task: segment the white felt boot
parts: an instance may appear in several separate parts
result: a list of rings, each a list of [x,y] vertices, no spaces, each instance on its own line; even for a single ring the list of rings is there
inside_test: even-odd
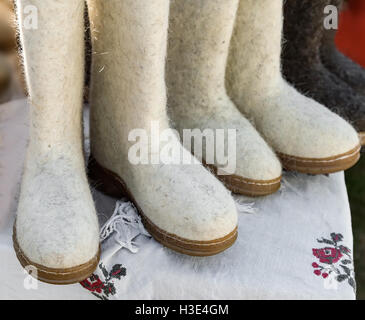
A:
[[[195,159],[195,164],[151,164],[152,157],[158,157],[165,144],[153,149],[149,140],[142,144],[147,147],[146,164],[134,164],[129,161],[128,154],[136,142],[128,141],[128,136],[137,128],[145,130],[149,138],[153,120],[160,127],[160,133],[170,127],[166,112],[166,92],[164,76],[168,22],[169,0],[106,0],[89,0],[94,53],[93,60],[91,116],[91,152],[96,161],[90,164],[90,176],[96,180],[98,186],[116,196],[120,196],[125,192],[131,197],[142,216],[144,224],[156,240],[177,251],[192,255],[209,255],[217,253],[229,247],[236,238],[237,215],[234,202],[229,193],[219,181]],[[182,146],[176,136],[172,135],[169,142],[177,151],[185,156],[191,156]],[[118,190],[114,193],[113,186]]]
[[[86,176],[82,148],[82,97],[84,52],[83,47],[83,0],[61,1],[23,0],[17,2],[17,6],[23,51],[25,72],[29,89],[31,110],[30,139],[25,165],[14,233],[14,245],[19,259],[23,266],[32,265],[36,267],[38,279],[52,283],[63,284],[81,281],[93,272],[98,262],[99,240],[99,231],[97,217]],[[38,27],[30,30],[24,22],[27,16],[25,8],[32,5],[38,9]]]
[[[249,117],[253,119],[257,128],[267,141],[279,155],[285,168],[306,173],[329,173],[349,168],[359,159],[359,141],[356,131],[344,120],[313,100],[300,94],[282,78],[280,61],[283,20],[283,0],[240,0],[235,28],[232,39],[227,71],[227,89],[230,96],[241,111]]]
[[[225,74],[228,51],[238,4],[238,0],[229,0],[225,1],[217,0],[172,0],[171,4],[167,72],[168,96],[168,104],[172,119],[183,137],[183,129],[225,129],[225,146],[228,146],[228,129],[233,129],[236,133],[235,169],[228,175],[222,175],[218,176],[231,191],[243,194],[257,196],[273,193],[280,187],[281,173],[281,164],[274,153],[251,124],[238,110],[227,95],[225,87]],[[215,156],[213,168],[222,167]],[[205,153],[206,149],[204,144],[203,162],[208,163]],[[216,142],[216,148],[225,148]]]

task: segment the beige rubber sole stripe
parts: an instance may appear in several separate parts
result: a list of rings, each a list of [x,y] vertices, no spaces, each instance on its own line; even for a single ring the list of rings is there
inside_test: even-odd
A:
[[[33,262],[24,254],[19,245],[16,236],[16,228],[14,222],[13,233],[13,244],[16,255],[19,261],[23,268],[26,268],[30,266],[35,267],[38,275],[30,274],[30,275],[36,278],[40,281],[52,284],[60,285],[64,285],[77,283],[86,279],[94,272],[98,264],[100,257],[100,246],[96,256],[84,264],[77,266],[69,268],[50,268]]]
[[[95,183],[98,190],[115,197],[123,197],[127,196],[134,204],[137,209],[139,214],[142,218],[142,222],[147,230],[152,236],[156,240],[165,246],[177,252],[193,256],[209,256],[217,254],[229,248],[234,243],[237,238],[237,227],[227,235],[223,237],[208,241],[199,241],[183,238],[165,231],[157,226],[144,214],[123,180],[116,174],[98,164],[94,158],[90,157],[88,170],[89,178]]]
[[[282,162],[284,168],[290,171],[296,171],[301,173],[314,174],[328,174],[346,170],[350,168],[355,165],[358,161],[360,157],[360,151],[361,147],[360,145],[345,153],[338,155],[326,158],[305,158],[288,155],[280,153],[277,153]]]
[[[205,167],[207,167],[226,187],[226,188],[234,193],[252,197],[257,197],[269,195],[274,193],[280,189],[282,176],[275,179],[269,180],[257,180],[249,179],[236,175],[217,175],[217,167],[203,163]]]

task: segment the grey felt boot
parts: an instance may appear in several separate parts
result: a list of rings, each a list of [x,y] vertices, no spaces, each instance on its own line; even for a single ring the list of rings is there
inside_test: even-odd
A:
[[[333,4],[340,5],[339,0],[292,0],[286,2],[284,8],[284,30],[285,44],[282,56],[284,77],[290,82],[299,90],[313,98],[352,123],[359,133],[363,144],[365,141],[365,97],[359,94],[345,82],[336,75],[328,70],[322,62],[320,51],[322,42],[324,37],[325,29],[323,23],[325,17],[324,10],[325,6]]]
[[[361,66],[346,56],[338,50],[335,44],[335,38],[337,31],[335,28],[330,30],[324,30],[324,34],[320,51],[322,62],[327,69],[334,74],[339,78],[345,82],[360,94],[365,95],[365,69]],[[340,3],[339,9],[343,6],[343,1],[342,0],[338,2]]]

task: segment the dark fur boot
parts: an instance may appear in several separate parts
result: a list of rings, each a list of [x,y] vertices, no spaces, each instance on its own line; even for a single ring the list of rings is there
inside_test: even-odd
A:
[[[322,61],[326,68],[331,72],[344,81],[359,93],[365,96],[365,69],[361,66],[350,59],[340,52],[336,47],[335,42],[335,38],[337,30],[331,29],[333,30],[324,30],[324,35],[321,48],[321,55]]]
[[[327,69],[322,62],[321,57],[320,50],[325,31],[324,24],[324,8],[328,5],[340,5],[340,0],[291,0],[285,2],[284,11],[285,18],[284,25],[284,31],[285,43],[282,57],[283,59],[283,72],[286,79],[294,85],[297,89],[318,101],[351,122],[359,132],[365,133],[365,97],[359,94],[353,89],[349,85]]]

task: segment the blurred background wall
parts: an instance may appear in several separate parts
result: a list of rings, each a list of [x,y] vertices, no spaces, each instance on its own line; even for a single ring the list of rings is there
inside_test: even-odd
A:
[[[22,74],[21,60],[18,54],[17,46],[14,9],[12,0],[0,0],[0,103],[3,103],[11,99],[15,99],[25,95],[25,87]]]

